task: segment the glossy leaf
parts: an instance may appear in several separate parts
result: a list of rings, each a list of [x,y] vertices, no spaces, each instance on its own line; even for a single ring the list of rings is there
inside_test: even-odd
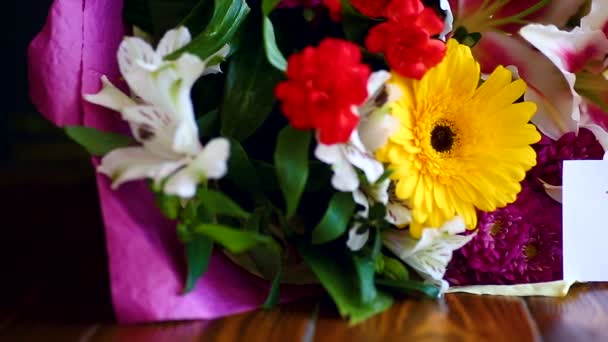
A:
[[[183,18],[179,25],[187,27],[192,35],[196,35],[200,33],[205,27],[209,22],[213,13],[214,5],[214,0],[200,0],[192,9],[187,16]]]
[[[67,135],[82,146],[93,156],[102,156],[115,149],[128,146],[134,142],[132,138],[119,134],[97,130],[93,128],[82,126],[66,126],[64,129]]]
[[[354,254],[353,258],[353,262],[356,273],[358,286],[359,290],[359,294],[362,302],[365,303],[372,301],[377,295],[377,292],[375,284],[375,263],[373,259],[369,257],[362,257]]]
[[[288,219],[295,214],[308,178],[309,172],[309,160],[308,155],[311,138],[311,132],[297,130],[287,125],[279,134],[275,151],[274,158],[278,181],[286,203],[286,215]]]
[[[269,63],[276,68],[281,71],[285,72],[287,68],[287,61],[278,47],[276,41],[275,33],[273,25],[271,21],[268,17],[264,17],[263,28],[264,46],[266,57]]]
[[[203,60],[210,56],[232,40],[247,16],[250,10],[247,4],[244,0],[215,0],[214,11],[207,27],[188,44],[182,48],[167,56],[168,59],[175,59],[184,52],[189,52],[198,56]]]
[[[270,287],[268,296],[262,306],[265,309],[269,309],[275,307],[279,303],[280,287],[281,280],[282,274],[282,262],[279,262],[277,270],[275,275],[271,283],[271,287]]]
[[[204,206],[207,211],[213,215],[226,216],[244,219],[249,218],[249,213],[245,211],[236,203],[226,195],[220,192],[208,189],[199,189],[197,193],[197,199],[201,201],[201,205]]]
[[[199,137],[207,138],[215,136],[219,134],[219,110],[213,110],[201,116],[197,120],[197,124],[199,132]]]
[[[264,16],[268,16],[271,12],[281,1],[282,0],[263,0],[262,3],[262,12]]]
[[[379,286],[384,287],[393,291],[406,294],[416,293],[420,293],[425,295],[431,298],[438,298],[440,293],[439,289],[435,286],[431,284],[426,284],[426,283],[408,280],[397,280],[381,279],[377,279],[375,283]]]
[[[259,182],[257,170],[249,158],[246,152],[240,143],[234,139],[230,139],[230,144],[231,148],[230,157],[228,164],[228,172],[227,179],[229,180],[240,188],[254,194],[261,192],[261,187]]]
[[[315,228],[312,233],[312,240],[313,244],[321,244],[329,242],[336,239],[346,232],[348,228],[348,224],[353,215],[356,205],[352,198],[352,194],[350,193],[337,192],[333,196],[328,205],[328,207],[320,223]]]
[[[213,242],[209,237],[198,235],[193,237],[185,243],[185,248],[187,264],[187,277],[184,289],[184,293],[190,292],[195,286],[197,281],[205,272],[207,270],[212,253],[213,246]]]
[[[159,189],[154,192],[157,205],[165,217],[169,219],[174,220],[178,218],[181,207],[181,199],[177,196],[165,194],[162,190],[163,189]]]
[[[301,242],[295,244],[300,253],[334,301],[341,315],[345,317],[350,317],[350,321],[354,324],[362,321],[389,308],[393,302],[393,298],[384,292],[378,291],[375,297],[365,303],[360,300],[359,291],[356,280],[352,278],[355,271],[352,264],[343,258],[322,248],[308,245]]]
[[[233,253],[242,253],[258,245],[271,243],[271,238],[254,232],[241,230],[228,226],[217,224],[201,224],[196,226],[192,229],[194,233],[205,235],[228,250]]]
[[[247,36],[241,47],[230,59],[226,79],[223,102],[221,108],[221,129],[224,136],[231,137],[239,141],[243,141],[256,131],[264,122],[273,108],[275,102],[274,91],[276,84],[283,78],[282,73],[270,65],[266,59],[262,38],[262,28],[254,17],[248,21],[243,34]]]

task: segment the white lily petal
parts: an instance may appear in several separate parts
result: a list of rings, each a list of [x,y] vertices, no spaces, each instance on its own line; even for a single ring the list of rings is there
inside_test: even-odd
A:
[[[448,264],[452,257],[453,251],[459,249],[471,240],[474,235],[455,235],[455,232],[462,231],[466,228],[462,219],[458,217],[447,222],[440,229],[434,228],[425,228],[419,241],[412,238],[408,231],[399,231],[395,230],[383,232],[383,241],[386,246],[402,260],[409,265],[426,280],[434,283],[441,284]]]
[[[318,143],[315,149],[315,154],[316,158],[325,163],[331,165],[334,173],[332,177],[332,186],[339,191],[348,192],[355,191],[359,186],[359,180],[356,172],[352,165],[348,161],[344,155],[343,148],[344,148],[343,144],[339,144],[327,145]]]
[[[365,148],[369,151],[373,151],[385,145],[389,138],[399,127],[399,122],[396,118],[389,114],[381,111],[377,111],[370,114],[366,119],[362,119],[358,127],[360,138]]]
[[[177,160],[167,159],[151,152],[142,147],[127,147],[113,150],[101,159],[101,163],[96,170],[111,177],[113,181],[112,187],[116,188],[122,184],[129,181],[150,178],[154,180],[157,184],[172,173],[184,165],[184,160]]]
[[[363,217],[364,218],[368,218],[369,214],[369,205],[370,207],[369,201],[367,197],[360,189],[357,189],[352,192],[354,202],[362,206],[364,210],[357,212],[357,216]]]
[[[184,53],[175,61],[176,71],[178,78],[182,80],[182,85],[181,83],[179,88],[187,90],[187,95],[189,96],[190,89],[197,79],[201,77],[204,73],[206,65],[198,56],[188,53]]]
[[[188,167],[183,168],[177,172],[172,176],[169,179],[165,184],[163,190],[166,194],[178,196],[182,198],[191,198],[195,196],[197,187],[200,182],[205,180],[205,177],[198,173],[192,167],[186,166]]]
[[[344,156],[352,165],[363,171],[369,183],[375,183],[384,172],[384,166],[378,161],[377,161],[371,153],[367,151],[360,138],[358,131],[355,130],[352,135],[348,143],[343,145],[344,147]]]
[[[412,214],[410,209],[404,205],[399,203],[392,203],[392,202],[387,205],[387,212],[386,221],[398,227],[403,227],[411,223],[412,219]]]
[[[360,224],[355,224],[349,231],[348,235],[347,246],[351,251],[357,251],[361,249],[365,245],[369,238],[369,229],[365,229],[363,232],[359,232]]]
[[[189,30],[185,27],[181,26],[181,27],[167,31],[161,39],[157,47],[156,52],[159,56],[164,57],[169,54],[183,47],[188,44],[191,40],[191,36]]]
[[[593,123],[584,123],[579,126],[579,127],[588,129],[589,130],[593,133],[595,137],[598,141],[605,151],[608,151],[608,133],[605,129],[598,125]]]
[[[158,155],[165,156],[169,158],[179,158],[181,151],[176,151],[173,146],[177,133],[177,122],[175,118],[156,107],[143,105],[126,107],[122,112],[123,119],[129,123],[133,134],[136,140],[140,142],[150,151]],[[197,144],[198,150],[202,149],[197,136],[191,137],[193,144]]]
[[[118,50],[117,55],[120,72],[123,76],[129,74],[138,63],[151,67],[160,65],[162,61],[161,57],[156,53],[150,45],[141,38],[133,37],[126,37],[121,43]]]
[[[581,19],[581,27],[585,29],[594,30],[601,30],[606,32],[608,28],[608,0],[592,0],[591,3],[591,8],[589,14]]]
[[[367,87],[368,99],[371,99],[378,95],[382,89],[386,81],[388,81],[391,77],[390,73],[384,70],[380,70],[372,73],[369,78],[367,83]]]
[[[224,138],[214,138],[205,145],[202,152],[198,155],[192,163],[192,165],[195,169],[199,170],[205,174],[206,178],[211,179],[218,179],[223,177],[227,172],[227,164],[230,154],[230,144],[228,139]]]
[[[554,200],[560,203],[562,203],[562,186],[557,186],[547,183],[540,179],[538,179],[542,184],[545,190],[546,194]]]
[[[136,105],[135,101],[134,101],[128,96],[119,89],[113,85],[105,75],[101,76],[102,85],[102,89],[98,93],[94,94],[85,94],[84,99],[89,102],[120,112],[124,108]]]
[[[444,11],[446,15],[444,21],[444,29],[439,35],[439,39],[445,41],[447,36],[453,29],[454,16],[450,5],[449,0],[440,0],[440,5],[439,3],[440,9]]]
[[[538,106],[538,112],[532,117],[531,122],[545,135],[554,140],[558,140],[564,134],[570,132],[577,132],[578,127],[576,121],[572,118],[571,113],[574,113],[574,109],[563,110],[569,107],[574,103],[573,95],[556,98],[549,95],[551,94],[543,94],[530,87],[527,90],[524,96],[524,100],[535,102]],[[576,110],[578,113],[578,106]]]

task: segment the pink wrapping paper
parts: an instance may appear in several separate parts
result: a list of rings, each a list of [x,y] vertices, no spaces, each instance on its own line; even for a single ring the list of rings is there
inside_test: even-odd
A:
[[[150,191],[142,181],[124,185],[117,191],[110,190],[110,180],[105,175],[96,175],[105,228],[113,305],[118,321],[126,323],[192,319],[210,319],[257,308],[265,299],[269,285],[234,264],[218,252],[213,255],[208,271],[189,295],[180,295],[185,277],[185,265],[183,249],[176,237],[174,225],[163,217],[155,206]],[[118,82],[118,70],[116,62],[116,50],[124,34],[122,19],[122,0],[56,0],[52,6],[46,24],[29,46],[29,72],[31,99],[40,112],[59,126],[72,125],[84,125],[106,130],[126,132],[126,125],[120,121],[119,115],[83,101],[82,94],[97,92],[101,87],[100,76],[105,74],[114,82]],[[283,302],[311,292],[311,287],[283,286],[281,292]]]

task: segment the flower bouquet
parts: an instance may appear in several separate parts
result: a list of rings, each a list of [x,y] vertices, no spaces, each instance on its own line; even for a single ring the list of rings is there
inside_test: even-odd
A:
[[[113,303],[120,322],[213,318],[327,291],[342,315],[355,323],[384,311],[403,295],[439,296],[448,291],[527,295],[561,295],[571,280],[564,279],[562,261],[562,168],[564,160],[601,159],[608,144],[608,83],[606,74],[608,1],[410,0],[171,0],[78,1],[54,0],[46,25],[29,47],[31,96],[38,109],[93,155],[106,232]]]

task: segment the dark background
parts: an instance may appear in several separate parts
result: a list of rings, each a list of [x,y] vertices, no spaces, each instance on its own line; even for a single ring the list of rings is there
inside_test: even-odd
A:
[[[70,312],[79,312],[79,316],[70,320],[112,320],[103,231],[94,178],[94,171],[85,152],[66,138],[62,131],[54,126],[40,115],[29,101],[27,75],[27,45],[44,24],[52,0],[22,0],[3,3],[2,76],[2,102],[0,118],[0,211],[0,225],[2,232],[0,239],[0,313],[7,312],[19,316],[21,312],[36,312],[33,318],[66,320]],[[45,308],[28,308],[26,303],[39,303],[42,296]],[[75,307],[87,306],[87,315],[83,316]]]

